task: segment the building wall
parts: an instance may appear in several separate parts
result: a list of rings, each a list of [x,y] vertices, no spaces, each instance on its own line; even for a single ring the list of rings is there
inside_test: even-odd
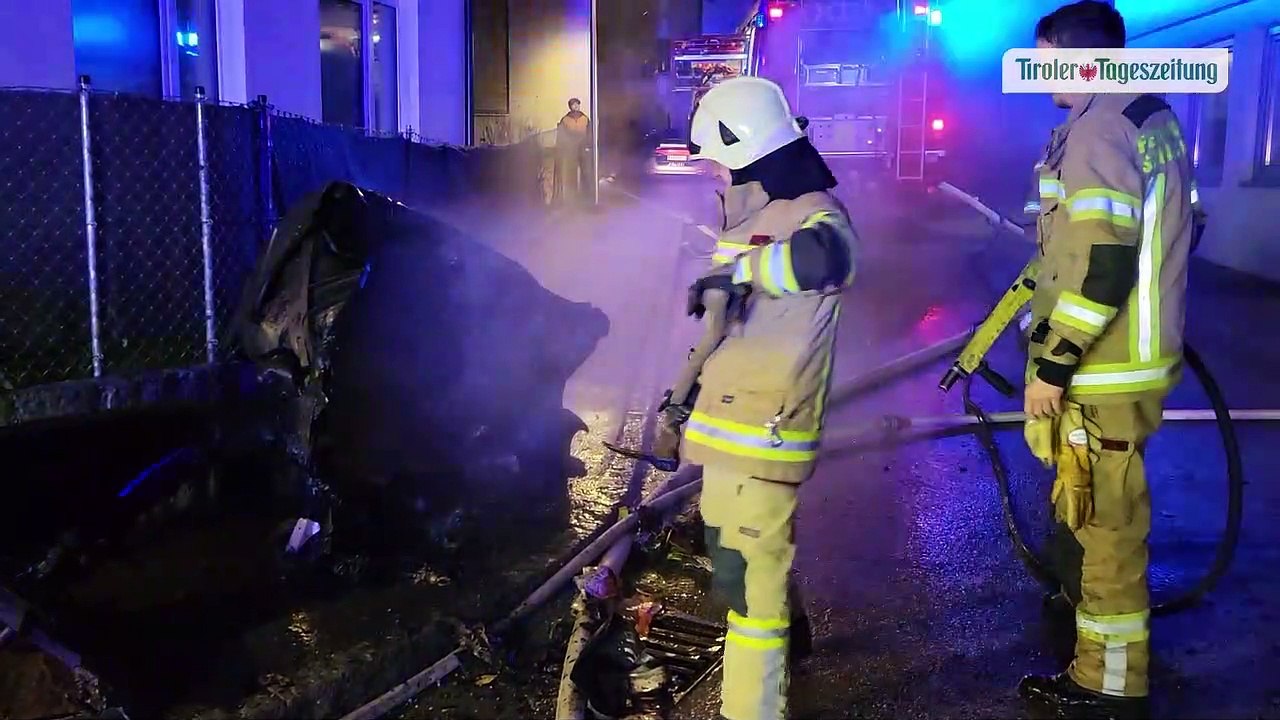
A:
[[[1202,201],[1209,215],[1209,224],[1199,253],[1206,258],[1226,266],[1280,281],[1280,205],[1280,186],[1263,184],[1256,174],[1256,152],[1266,128],[1260,122],[1262,89],[1266,80],[1275,84],[1276,78],[1263,78],[1263,60],[1269,27],[1280,24],[1280,0],[1256,0],[1250,3],[1135,38],[1132,44],[1150,47],[1198,46],[1231,39],[1234,57],[1228,88],[1227,131],[1221,182],[1201,188]],[[1185,124],[1189,121],[1187,97],[1171,97],[1170,102]],[[1177,22],[1166,18],[1161,26]]]
[[[1199,253],[1214,262],[1280,281],[1280,187],[1261,185],[1255,176],[1255,152],[1265,128],[1259,127],[1263,56],[1268,28],[1280,22],[1280,0],[1254,0],[1242,4],[1210,0],[1155,3],[1148,0],[1120,0],[1114,4],[1126,18],[1132,47],[1197,47],[1233,38],[1234,58],[1229,87],[1228,113],[1223,180],[1215,186],[1202,184],[1201,195],[1211,219]],[[1066,117],[1042,96],[1000,94],[998,60],[1007,47],[1027,46],[1037,18],[1064,3],[1058,0],[1030,0],[1004,13],[989,12],[999,0],[958,0],[944,5],[944,20],[939,36],[952,82],[965,99],[963,108],[952,108],[947,130],[957,142],[961,161],[954,172],[956,184],[979,191],[1002,210],[1015,213],[1030,188],[1031,166],[1053,127]],[[1168,98],[1186,125],[1190,119],[1186,97]]]
[[[245,0],[220,0],[216,6],[216,24],[218,55],[218,77],[221,99],[233,102],[247,102],[250,98],[247,81],[245,35]]]
[[[567,110],[566,102],[571,97],[582,99],[584,112],[591,109],[591,32],[590,0],[510,0],[510,120],[514,131],[525,127],[540,131],[553,129]]]
[[[0,86],[20,86],[70,88],[75,86],[76,80],[72,26],[71,0],[49,0],[39,3],[38,10],[25,0],[0,0],[0,27],[22,29],[0,33]]]
[[[397,0],[398,77],[401,131],[411,129],[432,140],[461,144],[466,141],[466,65],[465,0]],[[220,0],[220,20],[225,13],[233,25],[235,11],[223,8],[252,7],[239,21],[243,32],[246,100],[264,93],[278,108],[312,117],[321,116],[321,77],[317,39],[319,35],[318,3],[278,0]],[[233,52],[223,55],[224,62],[237,63]],[[222,35],[234,34],[234,26]]]
[[[466,0],[418,0],[415,46],[419,47],[417,72],[418,78],[417,108],[415,125],[423,135],[433,139],[460,145],[466,142],[468,120],[465,99],[469,80],[467,73]]]
[[[271,104],[282,110],[315,118],[321,116],[321,67],[318,46],[320,34],[319,3],[302,0],[244,0],[243,27],[247,94],[251,98],[265,94]]]
[[[221,100],[246,103],[263,94],[279,109],[318,119],[322,108],[319,50],[319,5],[312,0],[217,0],[218,87]],[[465,142],[466,43],[464,0],[397,0],[398,79],[401,130],[412,128],[431,139],[460,144]],[[23,27],[23,32],[0,33],[0,86],[73,88],[76,84],[72,0],[45,0],[35,13],[29,0],[0,0],[0,27]]]
[[[667,51],[659,52],[661,33],[680,25],[662,21],[662,4],[656,0],[633,0],[631,2],[599,7],[598,29],[599,35],[599,116],[602,163],[640,142],[636,135],[666,127],[666,112],[658,86],[657,72],[666,59]],[[678,13],[671,20],[682,20]]]

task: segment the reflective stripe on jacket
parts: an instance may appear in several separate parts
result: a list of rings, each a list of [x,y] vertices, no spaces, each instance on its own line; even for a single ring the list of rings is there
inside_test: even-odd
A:
[[[828,192],[816,192],[788,201],[771,201],[758,183],[732,187],[725,194],[725,226],[720,239],[727,245],[742,245],[748,249],[718,271],[732,274],[736,283],[750,283],[754,289],[747,301],[744,321],[733,323],[726,337],[702,367],[699,396],[684,430],[683,456],[692,464],[726,466],[764,480],[798,483],[808,478],[816,461],[840,307],[840,292],[853,281],[854,234],[845,210]],[[806,229],[822,231],[825,242],[838,244],[840,262],[833,261],[823,289],[801,289],[813,283],[813,266],[794,262],[803,253],[808,264],[815,255],[814,244],[792,245],[797,233]]]
[[[726,264],[732,262],[740,255],[751,250],[754,247],[748,242],[738,242],[731,240],[726,240],[724,234],[721,234],[716,243],[715,249],[712,258],[713,266]]]
[[[1130,401],[1135,393],[1166,392],[1180,377],[1188,258],[1192,240],[1193,183],[1186,143],[1175,115],[1166,108],[1149,113],[1139,127],[1124,113],[1139,96],[1098,94],[1073,111],[1066,124],[1055,130],[1038,177],[1041,207],[1037,222],[1042,268],[1031,307],[1040,336],[1033,337],[1028,373],[1057,384],[1069,383],[1069,396],[1092,403]]]

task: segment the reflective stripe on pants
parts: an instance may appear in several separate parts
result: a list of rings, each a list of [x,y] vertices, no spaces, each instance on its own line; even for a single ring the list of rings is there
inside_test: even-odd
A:
[[[743,563],[730,567],[717,565],[712,569],[719,581],[741,583],[746,607],[733,608],[728,615],[728,631],[724,652],[721,715],[728,720],[779,720],[785,716],[788,678],[787,669],[790,616],[788,592],[789,576],[795,553],[793,521],[797,497],[797,486],[766,481],[710,466],[703,467],[702,517],[708,527],[718,528],[717,539],[722,550],[740,553]]]
[[[1081,573],[1081,600],[1077,612],[1077,639],[1075,657],[1068,671],[1074,680],[1087,689],[1114,696],[1145,697],[1148,692],[1149,641],[1148,540],[1151,524],[1151,507],[1144,469],[1143,452],[1146,440],[1159,427],[1163,402],[1158,398],[1129,403],[1081,406],[1094,457],[1092,468],[1093,519],[1073,535],[1082,550]],[[1104,445],[1099,438],[1114,441]]]
[[[728,720],[781,720],[785,717],[788,682],[787,657],[790,625],[788,620],[762,619],[742,616],[730,609],[727,620],[728,628],[724,652],[721,715]]]
[[[1102,658],[1100,680],[1093,689],[1109,695],[1124,696],[1131,694],[1145,694],[1146,679],[1144,675],[1149,653],[1149,610],[1113,615],[1094,615],[1081,611],[1077,611],[1077,636],[1078,640],[1077,663],[1084,659],[1093,660],[1099,653]],[[1077,674],[1087,675],[1091,674],[1077,670]]]

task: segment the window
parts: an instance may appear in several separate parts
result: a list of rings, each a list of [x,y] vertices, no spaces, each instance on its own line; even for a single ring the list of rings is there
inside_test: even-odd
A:
[[[510,20],[508,2],[497,2],[482,0],[470,0],[471,24],[470,53],[473,100],[473,112],[477,115],[507,115],[510,110]]]
[[[1224,92],[1213,94],[1193,94],[1188,97],[1188,123],[1192,136],[1191,151],[1197,179],[1201,186],[1215,187],[1221,183],[1223,175],[1228,124],[1228,105],[1230,94],[1230,85]],[[1208,45],[1208,47],[1228,48],[1228,77],[1233,69],[1234,55],[1230,41]]]
[[[73,28],[77,74],[90,76],[93,86],[98,89],[154,97],[172,97],[193,98],[196,86],[203,86],[210,97],[217,97],[217,70],[215,0],[72,0]]]
[[[321,33],[320,38],[322,94],[322,117],[325,122],[354,126],[364,126],[363,56],[362,6],[353,0],[320,0]]]
[[[73,0],[72,5],[75,61],[77,75],[89,75],[94,87],[103,90],[136,94],[159,98],[165,93],[161,46],[161,17],[157,0]]]
[[[1257,157],[1257,168],[1256,179],[1268,183],[1280,183],[1280,26],[1274,26],[1270,31],[1264,52],[1260,110],[1261,114],[1258,126]]]
[[[384,132],[396,132],[398,128],[398,109],[396,9],[381,3],[374,3],[372,10],[372,67],[374,120],[373,129]]]
[[[398,131],[397,33],[396,10],[394,1],[375,2],[371,0],[320,0],[321,29],[320,40],[323,121],[390,132]]]
[[[218,69],[216,35],[216,0],[174,0],[174,30],[172,34],[176,51],[176,94],[184,99],[194,98],[196,87],[204,87],[207,97],[218,98]]]

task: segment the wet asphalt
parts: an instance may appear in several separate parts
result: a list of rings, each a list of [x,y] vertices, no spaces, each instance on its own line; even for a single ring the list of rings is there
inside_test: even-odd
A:
[[[854,447],[826,459],[803,490],[798,529],[797,574],[815,634],[815,654],[798,666],[792,685],[792,714],[798,718],[1017,718],[1029,716],[1013,690],[1023,673],[1060,671],[1071,657],[1072,620],[1044,610],[1042,589],[1013,551],[988,457],[973,437],[964,435],[898,445]],[[840,194],[850,208],[863,241],[860,277],[847,296],[837,355],[837,385],[904,354],[934,344],[977,322],[1031,254],[1031,247],[936,197],[895,195],[844,172]],[[1280,493],[1270,479],[1277,464],[1265,451],[1280,429],[1271,424],[1238,426],[1247,485],[1243,534],[1227,575],[1195,608],[1154,621],[1154,716],[1165,718],[1280,718],[1280,680],[1256,669],[1280,658],[1280,636],[1273,630],[1280,607],[1275,523]],[[1222,442],[1213,424],[1169,423],[1150,443],[1148,463],[1154,501],[1152,586],[1156,603],[1179,597],[1201,578],[1213,561],[1225,525],[1227,490]],[[1266,408],[1280,401],[1265,367],[1280,354],[1273,339],[1258,336],[1258,320],[1280,311],[1280,288],[1199,262],[1192,271],[1188,333],[1234,408]],[[864,427],[883,415],[934,416],[963,412],[959,386],[947,396],[936,388],[947,362],[939,362],[833,408],[827,432]],[[546,665],[517,690],[480,675],[436,705],[425,695],[415,717],[516,717],[521,697],[554,696],[558,676]],[[1004,431],[998,436],[1018,523],[1033,551],[1042,548],[1050,528],[1045,498],[1052,478],[1025,453],[1019,432]],[[673,214],[716,227],[712,186],[698,178],[662,178],[626,186],[660,217]],[[704,577],[650,567],[637,580],[668,594],[676,606],[705,611]],[[666,312],[673,331],[656,375],[669,378],[697,333],[676,302]],[[705,268],[709,238],[686,226],[675,271],[681,288]],[[685,699],[675,716],[700,720],[717,718],[714,677]],[[992,366],[1018,383],[1021,347],[1007,336],[992,354]],[[1171,408],[1208,408],[1204,391],[1188,378],[1168,402]],[[1021,409],[1018,403],[975,384],[973,397],[988,411]],[[1018,206],[1017,193],[973,187],[1005,213]],[[548,665],[559,659],[554,646],[543,654]]]
[[[714,194],[700,178],[659,178],[608,189],[602,211],[494,212],[479,204],[436,213],[522,264],[549,291],[602,309],[610,330],[564,388],[564,405],[586,425],[569,447],[578,464],[564,478],[562,502],[532,503],[489,518],[492,534],[471,540],[445,559],[428,558],[393,582],[302,590],[277,579],[261,539],[275,530],[276,516],[265,510],[212,520],[125,555],[80,584],[65,605],[67,630],[106,663],[129,668],[113,676],[133,688],[148,716],[335,716],[351,709],[451,649],[454,619],[476,622],[498,619],[608,517],[612,507],[653,482],[651,474],[602,451],[601,440],[642,441],[644,418],[698,330],[682,313],[683,289],[706,265],[711,240],[684,219],[715,227]],[[1040,590],[1011,549],[987,459],[973,437],[960,436],[890,447],[855,447],[827,459],[801,493],[797,570],[815,635],[815,654],[799,667],[791,689],[795,718],[1025,717],[1012,691],[1022,673],[1062,669],[1070,644],[1061,622],[1043,613]],[[958,332],[977,321],[1030,254],[1030,246],[994,233],[967,211],[930,198],[897,196],[859,183],[843,170],[841,189],[862,238],[861,271],[841,317],[836,383]],[[1280,428],[1252,424],[1239,428],[1247,483],[1243,534],[1229,573],[1199,606],[1154,622],[1153,692],[1158,718],[1280,718],[1280,681],[1267,668],[1280,661],[1280,524],[1280,493],[1269,448]],[[1223,527],[1226,495],[1221,445],[1211,425],[1169,424],[1152,440],[1147,459],[1155,507],[1152,584],[1158,601],[1189,587],[1210,563]],[[1280,392],[1271,375],[1280,350],[1268,328],[1280,307],[1280,289],[1203,264],[1193,267],[1188,333],[1235,408],[1280,407]],[[552,717],[567,622],[563,597],[525,626],[499,666],[467,660],[461,671],[399,713],[410,718]],[[883,414],[936,415],[962,412],[958,389],[945,396],[935,388],[942,362],[833,409],[828,428],[859,427]],[[1044,500],[1051,478],[1024,453],[1018,432],[1004,432],[999,440],[1011,473],[1015,510],[1037,548],[1048,527]],[[101,483],[124,481],[162,451],[161,443],[100,466]],[[680,707],[681,717],[715,718],[713,680]],[[1020,375],[1019,347],[1007,337],[993,354],[993,366],[1014,380]],[[697,607],[701,590],[685,576],[650,580]],[[1171,408],[1207,408],[1202,392],[1188,379],[1169,402]],[[1016,403],[979,386],[974,397],[988,410],[1016,409]],[[87,454],[105,457],[115,446],[84,439]],[[43,475],[61,463],[31,466],[29,483]],[[153,588],[121,598],[123,584]]]
[[[815,654],[799,667],[791,691],[793,715],[800,718],[1026,717],[1013,689],[1023,673],[1060,671],[1070,659],[1071,619],[1044,613],[1041,587],[1031,579],[1012,548],[1000,511],[998,490],[984,451],[971,435],[858,451],[824,460],[800,497],[797,564],[804,600],[815,629]],[[1030,254],[1031,246],[991,230],[959,209],[920,198],[890,198],[847,184],[841,190],[864,240],[861,273],[844,302],[835,383],[949,336],[979,319]],[[1229,573],[1200,605],[1154,622],[1152,679],[1155,716],[1173,718],[1280,718],[1280,679],[1261,669],[1280,659],[1280,585],[1275,517],[1280,509],[1276,459],[1267,451],[1280,429],[1274,425],[1239,426],[1246,482],[1243,533]],[[1225,524],[1227,494],[1222,444],[1212,424],[1167,424],[1150,443],[1147,460],[1154,505],[1152,586],[1157,603],[1179,595],[1201,577],[1212,561]],[[1280,399],[1267,367],[1280,356],[1275,338],[1258,329],[1280,309],[1280,289],[1203,263],[1192,268],[1188,333],[1234,408],[1267,408]],[[882,414],[928,416],[963,412],[959,387],[946,396],[936,386],[946,363],[940,363],[832,410],[827,431],[862,426]],[[999,434],[1016,513],[1032,547],[1042,547],[1049,528],[1046,496],[1052,477],[1029,457],[1017,431]],[[992,355],[992,365],[1017,384],[1022,362],[1016,342],[1007,336]],[[1189,378],[1167,403],[1171,408],[1208,408],[1205,395]],[[714,718],[713,684],[691,699],[683,717]],[[974,387],[974,397],[987,410],[1021,409],[985,387]]]

